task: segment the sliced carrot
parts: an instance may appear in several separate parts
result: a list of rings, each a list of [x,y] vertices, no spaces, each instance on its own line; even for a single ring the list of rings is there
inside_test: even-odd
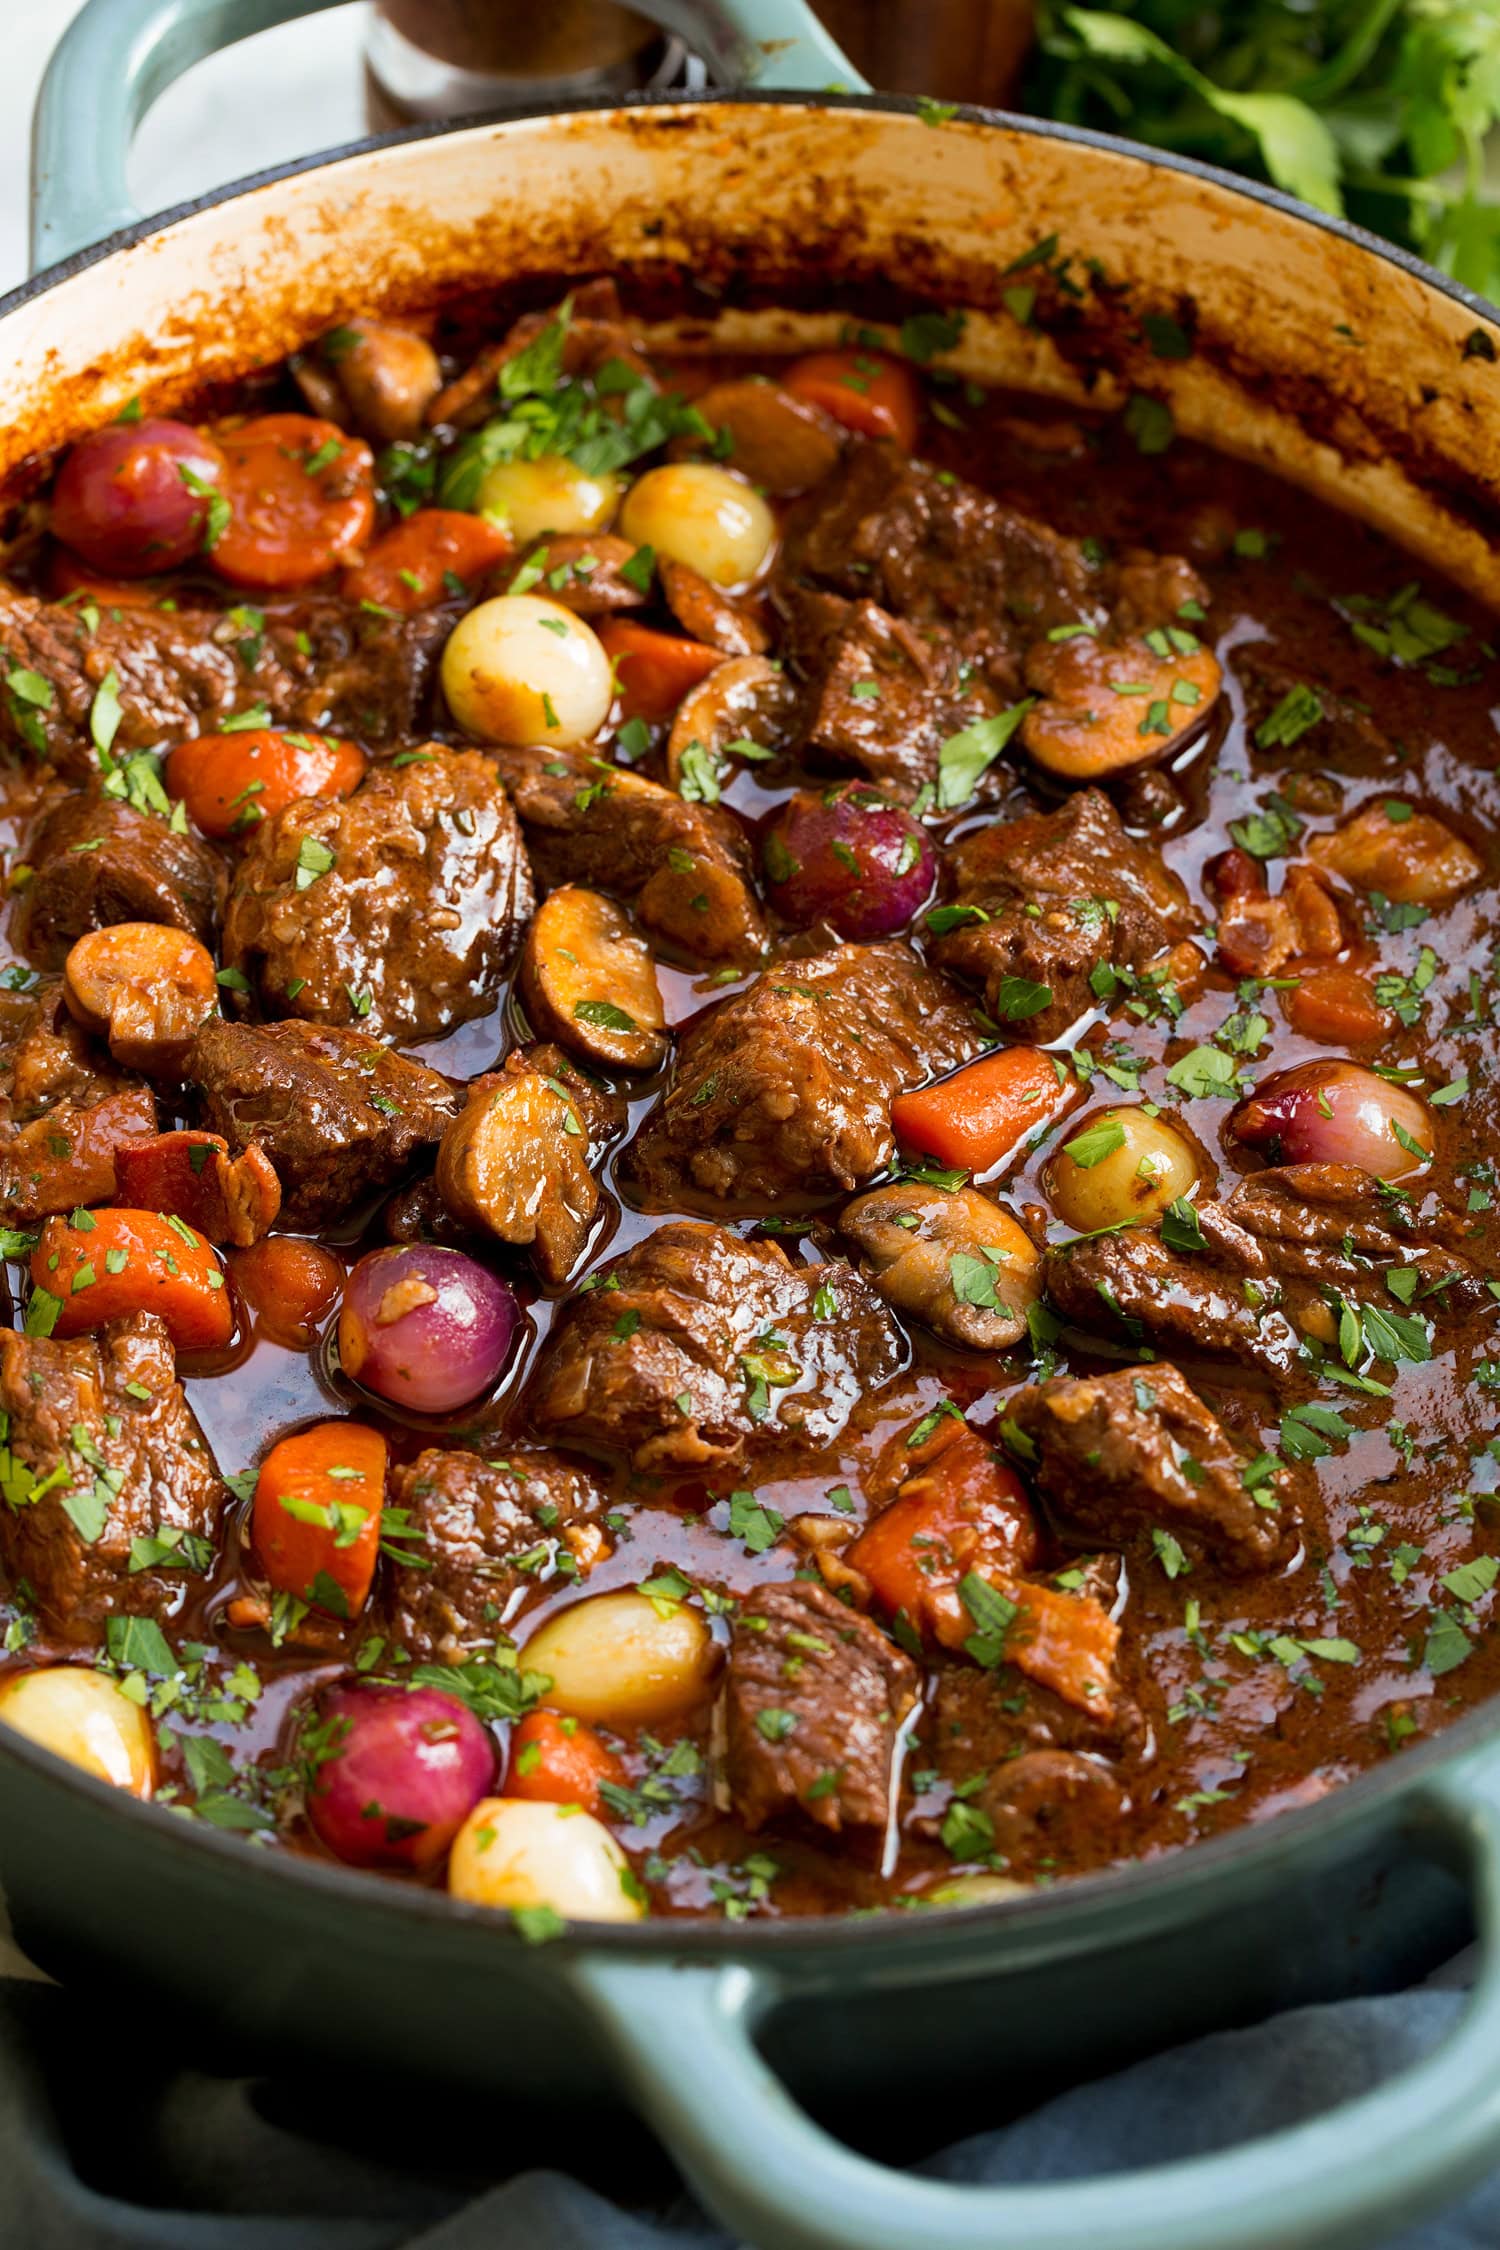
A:
[[[1034,1047],[1012,1046],[984,1055],[945,1080],[896,1097],[891,1104],[891,1125],[904,1146],[937,1159],[942,1164],[984,1173],[1010,1154],[1026,1136],[1049,1121],[1067,1098],[1068,1082],[1060,1077],[1051,1056]]]
[[[364,755],[353,743],[327,735],[259,729],[200,736],[177,746],[168,755],[164,768],[167,791],[183,801],[194,825],[206,836],[224,838],[245,832],[300,798],[345,798],[356,788],[368,767]]]
[[[401,614],[410,614],[466,593],[471,582],[514,553],[514,542],[507,531],[485,517],[459,510],[419,509],[378,537],[363,560],[346,571],[340,588],[346,600],[373,604]]]
[[[280,1234],[238,1251],[230,1260],[235,1287],[256,1313],[259,1330],[272,1340],[292,1348],[307,1349],[316,1341],[321,1325],[340,1299],[346,1270],[336,1255],[319,1244]]]
[[[875,1516],[845,1554],[845,1560],[869,1580],[877,1603],[889,1616],[903,1614],[918,1632],[944,1635],[943,1623],[956,1628],[958,1644],[973,1631],[957,1589],[969,1571],[1024,1570],[1034,1565],[1041,1547],[1037,1525],[1022,1483],[981,1436],[955,1413],[942,1413],[928,1432],[925,1417],[914,1433],[900,1432],[881,1456],[872,1484],[897,1481],[897,1496]]]
[[[727,659],[724,651],[702,643],[650,629],[626,618],[608,616],[596,624],[597,635],[614,665],[623,721],[638,717],[654,725],[669,720],[688,691]]]
[[[119,1194],[131,1207],[175,1215],[211,1242],[250,1245],[267,1233],[280,1208],[281,1192],[276,1173],[262,1150],[253,1144],[232,1159],[226,1141],[216,1134],[193,1129],[163,1133],[119,1150],[115,1165]]]
[[[368,1598],[379,1550],[387,1460],[386,1440],[374,1430],[351,1420],[322,1422],[280,1441],[260,1467],[253,1503],[252,1538],[256,1553],[271,1585],[336,1617],[356,1616]]]
[[[330,422],[293,412],[259,416],[215,433],[226,460],[219,491],[230,512],[216,538],[211,520],[209,558],[216,571],[235,584],[266,589],[307,585],[345,563],[368,541],[375,523],[373,460],[369,447]]]
[[[1120,1629],[1094,1598],[991,1571],[986,1580],[1017,1611],[1004,1635],[1001,1653],[1005,1662],[1076,1707],[1106,1722],[1113,1716],[1116,1692],[1114,1665]]]
[[[600,1792],[600,1784],[625,1785],[625,1769],[592,1728],[583,1721],[540,1708],[525,1717],[512,1735],[509,1767],[504,1792],[506,1796],[577,1805],[593,1815],[608,1811]]]
[[[95,571],[67,547],[53,545],[47,565],[47,584],[54,597],[78,608],[90,603],[101,610],[154,608],[172,593],[171,581],[164,579],[119,580]]]
[[[853,349],[811,354],[794,362],[781,379],[783,387],[794,396],[823,409],[850,430],[865,436],[892,439],[909,453],[916,445],[922,405],[917,384],[908,366],[881,354]]]
[[[223,1272],[211,1246],[183,1220],[151,1210],[118,1207],[47,1219],[29,1263],[35,1293],[28,1321],[39,1326],[38,1299],[44,1291],[40,1314],[51,1314],[50,1333],[69,1338],[135,1312],[152,1312],[165,1321],[177,1350],[212,1351],[226,1347],[233,1332],[233,1311]]]
[[[1279,995],[1290,1027],[1306,1038],[1339,1050],[1383,1039],[1393,1024],[1392,1013],[1380,1005],[1368,978],[1345,966],[1322,966],[1303,972],[1297,984]]]

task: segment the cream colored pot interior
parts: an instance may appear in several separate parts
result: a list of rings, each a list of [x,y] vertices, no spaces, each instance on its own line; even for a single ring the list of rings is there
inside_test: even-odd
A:
[[[1261,460],[1368,519],[1496,605],[1500,602],[1500,333],[1442,290],[1356,242],[1219,184],[1107,148],[955,120],[934,128],[905,113],[803,104],[736,103],[590,112],[479,127],[345,157],[194,214],[44,291],[9,316],[0,387],[0,472],[67,439],[133,396],[166,406],[209,381],[277,358],[353,308],[396,307],[526,274],[672,266],[717,290],[727,308],[685,340],[762,347],[832,340],[848,313],[750,310],[756,301],[816,304],[819,282],[899,289],[970,315],[952,367],[1073,401],[1115,406],[1138,389],[1168,402],[1180,430]],[[1139,323],[1149,311],[1168,313],[1193,335],[1191,357],[1156,357]],[[1055,236],[1055,250],[1015,266]]]

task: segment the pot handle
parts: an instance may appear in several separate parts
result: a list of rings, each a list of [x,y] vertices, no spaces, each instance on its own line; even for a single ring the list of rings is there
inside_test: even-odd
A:
[[[185,71],[214,52],[271,27],[342,4],[344,0],[88,0],[52,53],[37,99],[32,131],[31,254],[33,272],[67,259],[141,219],[127,185],[127,161],[133,134],[153,102]],[[867,86],[802,0],[634,0],[641,13],[680,35],[701,55],[719,84],[811,89],[837,82],[847,91]]]
[[[623,2083],[706,2204],[739,2239],[782,2250],[1052,2250],[1266,2250],[1323,2250],[1384,2240],[1428,2210],[1449,2203],[1500,2159],[1500,1749],[1493,1747],[1427,1784],[1413,1810],[1425,1840],[1457,1850],[1467,1862],[1482,1945],[1472,2000],[1450,2038],[1412,2069],[1327,2114],[1236,2148],[1147,2169],[1050,2185],[957,2186],[892,2169],[857,2154],[813,2123],[763,2061],[755,2042],[756,2023],[776,2009],[781,1973],[745,1966],[646,1963],[596,1954],[579,1958],[569,1973],[611,2050]],[[887,1996],[896,2046],[901,1995],[894,1981]]]

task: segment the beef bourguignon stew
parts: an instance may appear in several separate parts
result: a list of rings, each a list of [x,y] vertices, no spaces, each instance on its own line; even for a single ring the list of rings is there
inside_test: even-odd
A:
[[[1497,654],[1486,617],[1367,529],[1181,437],[1153,397],[1106,416],[981,389],[941,368],[962,322],[928,311],[795,361],[652,356],[609,281],[523,306],[456,304],[409,328],[352,316],[286,365],[168,421],[134,404],[12,493],[0,604],[0,829],[8,903],[0,998],[0,1189],[11,1315],[0,1335],[0,1720],[124,1789],[264,1848],[329,1857],[509,1911],[532,1939],[578,1918],[767,1917],[979,1900],[1143,1857],[1309,1802],[1500,1688],[1500,1286],[1491,1278],[1497,1155]]]

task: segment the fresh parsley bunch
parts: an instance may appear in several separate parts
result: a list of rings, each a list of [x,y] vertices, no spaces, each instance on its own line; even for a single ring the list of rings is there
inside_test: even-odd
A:
[[[472,510],[487,471],[500,462],[562,454],[591,476],[616,471],[680,435],[711,442],[714,434],[699,412],[673,393],[660,392],[637,368],[611,358],[591,377],[571,379],[563,371],[564,350],[571,317],[571,298],[527,347],[501,366],[496,385],[501,412],[459,443],[443,463],[436,484],[441,506]]]
[[[1500,299],[1500,204],[1484,193],[1484,140],[1500,116],[1500,0],[1222,0],[1133,0],[1112,13],[1038,0],[1039,42],[1025,87],[1026,107],[1057,119],[1113,131],[1259,177],[1327,211],[1344,214],[1421,254],[1482,294]]]

